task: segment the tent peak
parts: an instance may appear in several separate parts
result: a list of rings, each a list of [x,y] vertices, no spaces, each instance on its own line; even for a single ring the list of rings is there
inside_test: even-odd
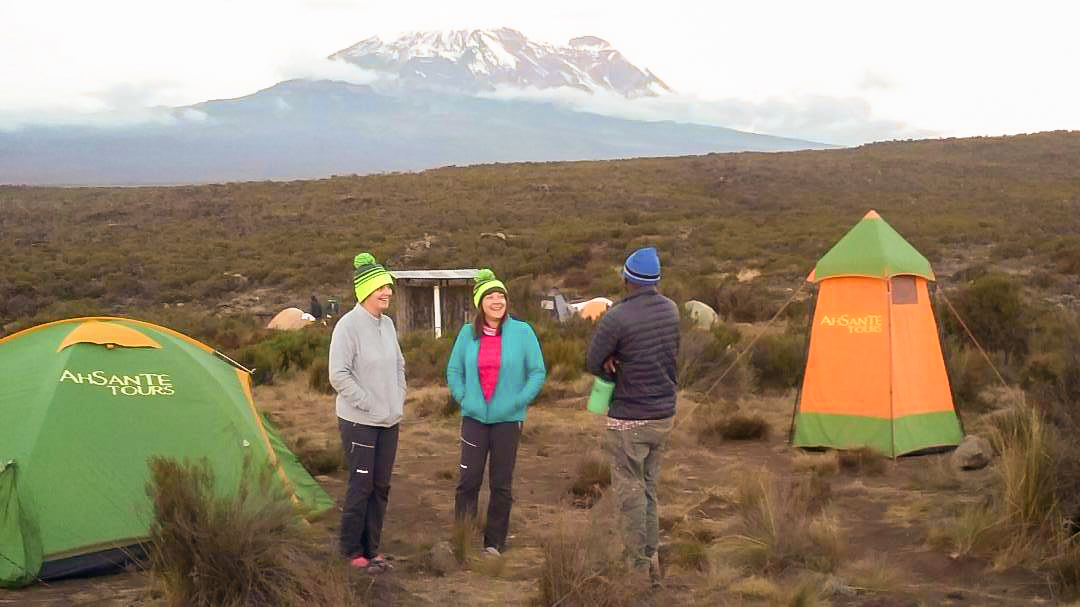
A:
[[[881,217],[876,211],[871,209],[864,215],[863,219],[868,220],[877,219],[881,219]]]

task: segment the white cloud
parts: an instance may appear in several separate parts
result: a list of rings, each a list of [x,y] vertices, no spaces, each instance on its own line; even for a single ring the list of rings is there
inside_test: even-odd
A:
[[[561,104],[581,111],[637,120],[661,121],[666,120],[724,127],[744,131],[806,140],[837,145],[855,145],[869,141],[929,137],[937,134],[898,121],[875,117],[869,103],[856,97],[838,98],[823,96],[805,96],[793,98],[774,97],[758,101],[734,98],[716,101],[689,95],[676,94],[630,100],[614,93],[600,92],[591,94],[575,89],[547,89],[502,87],[485,96],[497,99],[517,99]]]
[[[391,79],[390,75],[383,75],[340,60],[330,60],[322,58],[314,59],[297,58],[282,67],[279,72],[284,79],[336,80],[361,85],[370,84],[377,81]]]

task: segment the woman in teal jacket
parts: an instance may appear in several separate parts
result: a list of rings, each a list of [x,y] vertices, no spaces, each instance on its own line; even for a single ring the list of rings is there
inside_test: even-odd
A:
[[[539,394],[546,376],[546,371],[539,343],[531,325],[508,316],[506,289],[491,270],[480,270],[475,278],[473,298],[478,311],[474,322],[463,326],[456,339],[447,368],[447,381],[452,396],[461,406],[461,455],[455,503],[455,519],[460,522],[475,518],[485,465],[490,461],[489,483],[490,495],[484,538],[485,552],[496,556],[504,550],[512,502],[512,480],[518,445],[527,407]]]

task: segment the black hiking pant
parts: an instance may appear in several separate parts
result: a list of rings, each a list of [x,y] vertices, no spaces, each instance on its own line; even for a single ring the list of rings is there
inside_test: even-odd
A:
[[[476,518],[479,493],[482,485],[485,465],[490,458],[489,479],[490,494],[484,534],[484,546],[504,550],[513,500],[512,493],[513,474],[522,426],[521,422],[512,422],[485,424],[463,416],[461,430],[461,453],[455,503],[455,519],[459,522]]]
[[[338,418],[339,426],[348,474],[348,484],[341,518],[339,547],[343,556],[350,558],[361,556],[369,559],[377,555],[390,487],[390,481],[398,444],[399,426],[386,427],[368,426]]]

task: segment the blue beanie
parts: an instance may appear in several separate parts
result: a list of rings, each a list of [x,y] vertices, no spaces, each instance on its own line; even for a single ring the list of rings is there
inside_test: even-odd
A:
[[[623,267],[623,277],[631,284],[642,286],[654,286],[660,281],[661,275],[660,261],[656,250],[653,246],[635,250],[627,259]]]

